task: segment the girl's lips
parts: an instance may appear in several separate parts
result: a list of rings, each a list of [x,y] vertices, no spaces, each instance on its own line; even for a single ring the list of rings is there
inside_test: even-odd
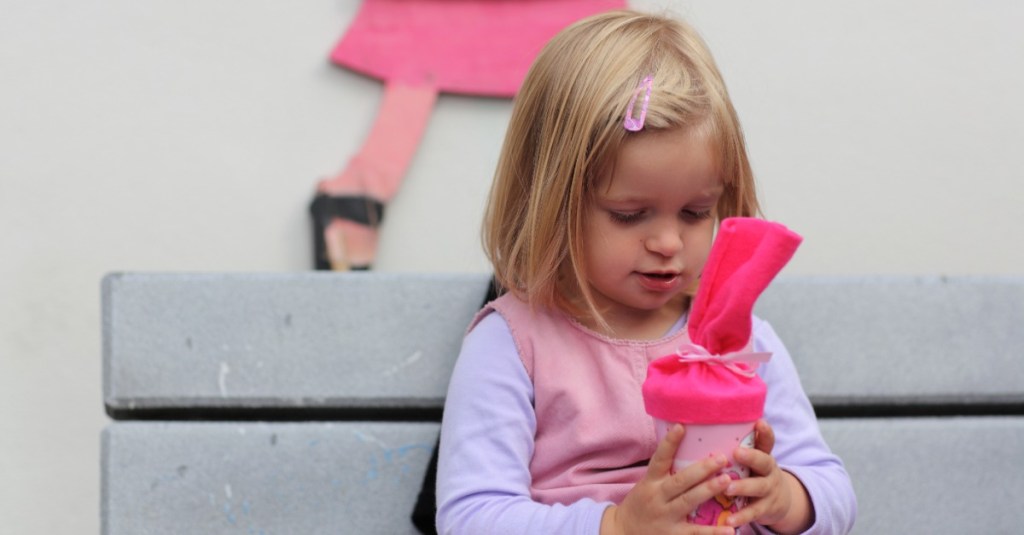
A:
[[[657,292],[666,292],[676,290],[679,284],[680,278],[679,273],[655,273],[638,273],[638,279],[641,285],[646,289]]]

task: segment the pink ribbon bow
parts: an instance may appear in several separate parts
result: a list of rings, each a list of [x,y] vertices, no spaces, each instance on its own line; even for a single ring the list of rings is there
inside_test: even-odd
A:
[[[676,352],[682,363],[692,363],[705,362],[712,365],[719,365],[739,375],[746,377],[752,377],[756,375],[756,367],[758,363],[768,362],[773,354],[769,352],[753,352],[739,351],[718,355],[714,355],[701,345],[690,343],[685,343]]]

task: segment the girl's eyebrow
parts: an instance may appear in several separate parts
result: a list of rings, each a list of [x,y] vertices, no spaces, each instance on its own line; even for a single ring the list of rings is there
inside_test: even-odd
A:
[[[603,192],[601,197],[607,200],[611,200],[619,202],[634,202],[647,200],[643,196],[629,194],[619,195],[614,195],[609,192]]]
[[[696,200],[706,200],[711,201],[715,200],[723,194],[724,194],[725,188],[723,184],[719,184],[714,187],[702,193]]]
[[[720,181],[714,184],[714,185],[707,188],[702,191],[693,199],[699,201],[702,200],[717,200],[725,191],[725,185]]]
[[[648,202],[652,199],[647,196],[635,194],[630,191],[619,192],[617,196],[612,192],[612,185],[609,184],[605,187],[595,188],[596,198],[609,202],[621,203],[625,204],[630,203],[643,203]],[[724,193],[725,189],[725,183],[717,178],[713,184],[703,189],[695,195],[691,202],[714,201]]]
[[[605,193],[599,195],[597,198],[603,202],[621,205],[637,205],[650,203],[652,198],[635,195],[614,196]]]
[[[619,197],[615,197],[608,195],[599,195],[596,199],[605,204],[627,207],[645,205],[652,203],[655,199],[649,197],[635,196],[628,195]],[[689,200],[686,205],[698,205],[706,203],[712,205],[716,203],[723,192],[721,188],[714,191],[700,194]]]

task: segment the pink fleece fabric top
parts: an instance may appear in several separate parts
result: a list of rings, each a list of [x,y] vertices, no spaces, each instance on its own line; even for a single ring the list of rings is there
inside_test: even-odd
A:
[[[676,351],[652,362],[643,386],[645,409],[652,416],[668,421],[696,424],[718,424],[752,422],[762,417],[766,393],[765,383],[755,373],[757,362],[743,362],[743,351],[751,336],[751,320],[754,303],[771,281],[792,257],[802,240],[800,236],[778,223],[752,218],[728,218],[722,222],[706,263],[687,326],[690,338],[697,347],[680,346]]]
[[[763,380],[757,375],[746,376],[735,372],[724,366],[703,361],[685,361],[673,354],[654,360],[648,371],[648,377],[643,386],[643,392],[646,410],[651,416],[667,421],[688,424],[728,424],[753,422],[762,417],[767,390]]]

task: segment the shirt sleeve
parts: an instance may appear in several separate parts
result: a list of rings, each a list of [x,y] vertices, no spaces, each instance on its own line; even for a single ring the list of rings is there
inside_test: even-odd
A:
[[[533,453],[536,422],[533,404],[533,386],[520,359],[508,325],[498,313],[491,313],[482,319],[465,338],[450,381],[443,417],[438,464],[437,495],[438,502],[437,527],[441,534],[477,534],[481,533],[522,534],[550,533],[598,535],[603,511],[611,504],[584,499],[570,505],[544,505],[531,500],[529,463]]]
[[[764,419],[772,426],[776,439],[773,454],[780,467],[797,477],[808,492],[815,515],[815,522],[805,534],[843,534],[851,532],[857,510],[857,503],[851,481],[840,458],[833,453],[823,439],[812,407],[802,387],[794,364],[787,350],[770,325],[763,320],[755,319],[754,328],[754,351],[767,351],[774,354],[769,362],[761,365],[759,373],[767,385],[767,394]]]

